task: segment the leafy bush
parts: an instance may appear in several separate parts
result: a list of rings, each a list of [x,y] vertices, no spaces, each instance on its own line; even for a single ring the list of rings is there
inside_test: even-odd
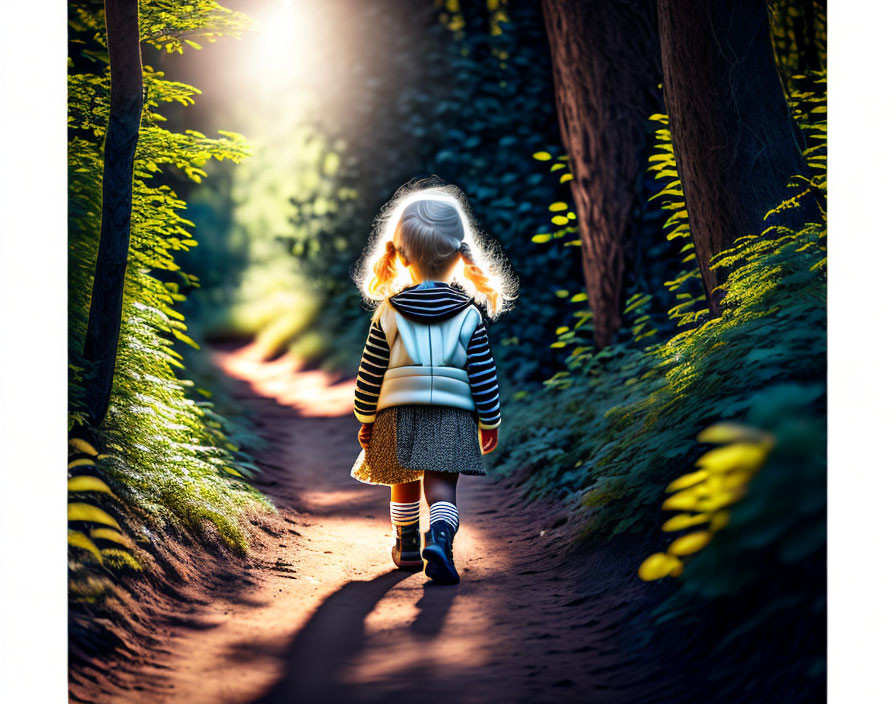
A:
[[[243,480],[255,468],[228,436],[227,422],[216,414],[212,404],[192,389],[175,342],[194,346],[177,306],[185,297],[182,290],[199,285],[194,276],[180,272],[176,256],[197,244],[182,213],[186,205],[162,180],[164,170],[174,168],[197,182],[205,176],[204,165],[211,159],[239,162],[248,154],[248,146],[239,135],[223,132],[215,139],[194,131],[177,133],[166,130],[156,109],[163,103],[191,104],[198,89],[168,79],[148,65],[144,69],[145,102],[136,154],[130,249],[125,285],[122,324],[110,410],[95,436],[104,453],[91,461],[97,480],[110,490],[100,492],[110,502],[102,511],[74,511],[75,526],[88,530],[108,522],[102,516],[114,511],[126,532],[144,541],[149,530],[188,530],[197,537],[216,538],[238,552],[247,548],[247,512],[270,510],[270,504]],[[109,110],[109,72],[102,15],[93,4],[73,4],[70,10],[72,54],[69,79],[69,292],[70,428],[84,424],[83,387],[91,374],[80,354],[85,333],[101,218],[102,146]],[[240,31],[248,19],[205,0],[188,9],[170,1],[141,3],[141,37],[144,42],[180,53],[183,46]],[[91,553],[87,540],[74,536],[75,547]]]
[[[815,382],[824,378],[825,316],[824,229],[814,223],[797,233],[782,233],[777,237],[743,237],[721,263],[734,269],[727,282],[722,315],[645,350],[621,342],[595,353],[580,373],[553,379],[547,388],[519,400],[507,420],[507,439],[496,453],[497,465],[508,471],[522,466],[532,473],[528,483],[535,494],[582,492],[585,503],[595,508],[593,529],[610,533],[651,528],[654,522],[643,520],[644,510],[658,502],[664,484],[695,459],[692,439],[705,426],[717,420],[737,418],[748,411],[758,390],[788,380]],[[552,389],[562,379],[566,388]]]

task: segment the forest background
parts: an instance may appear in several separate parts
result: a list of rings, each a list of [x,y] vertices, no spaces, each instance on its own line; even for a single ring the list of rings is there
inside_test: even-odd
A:
[[[796,407],[812,418],[824,418],[823,366],[806,371],[805,360],[823,350],[823,338],[806,346],[806,333],[822,331],[824,280],[818,297],[801,295],[816,282],[818,229],[793,230],[767,247],[744,246],[732,256],[729,297],[740,288],[739,311],[792,313],[756,323],[755,341],[742,328],[755,317],[721,319],[741,348],[715,355],[701,315],[702,291],[683,224],[683,203],[675,185],[675,162],[664,156],[665,123],[660,110],[644,128],[644,156],[633,223],[648,246],[639,249],[621,287],[624,314],[610,345],[594,344],[578,250],[574,202],[551,92],[549,67],[524,55],[540,43],[538,19],[522,11],[495,34],[488,15],[458,24],[449,9],[416,40],[438,42],[435,66],[418,66],[406,94],[376,104],[376,86],[369,86],[380,119],[368,122],[363,140],[350,104],[336,111],[346,124],[304,125],[304,142],[290,142],[299,153],[264,144],[242,165],[197,172],[211,156],[241,160],[249,148],[236,134],[206,142],[186,130],[216,131],[220,117],[171,111],[166,129],[192,137],[172,144],[162,134],[151,162],[180,165],[184,177],[167,172],[169,183],[148,187],[143,197],[169,199],[168,222],[143,221],[145,240],[134,227],[137,256],[161,257],[172,277],[130,282],[133,314],[122,333],[134,340],[128,361],[138,381],[117,380],[118,408],[134,408],[148,377],[159,379],[153,401],[207,434],[205,446],[188,463],[213,500],[195,502],[178,476],[167,476],[166,463],[150,462],[137,439],[159,436],[152,419],[122,416],[100,434],[105,457],[73,456],[98,469],[73,476],[98,479],[116,496],[94,491],[70,502],[116,515],[125,540],[146,525],[242,549],[246,510],[263,510],[263,499],[225,475],[251,474],[252,427],[228,417],[226,389],[216,389],[200,354],[192,353],[189,337],[210,341],[251,336],[268,355],[289,351],[349,373],[356,360],[339,351],[352,349],[366,322],[342,273],[356,256],[376,208],[405,177],[435,172],[467,189],[483,227],[498,237],[531,293],[526,305],[495,326],[518,427],[510,427],[496,465],[518,472],[524,456],[538,469],[524,479],[533,495],[549,490],[595,514],[590,537],[658,530],[664,486],[705,451],[694,439],[712,421],[749,419],[756,432],[787,436],[781,425]],[[766,516],[748,499],[740,503],[742,535],[721,533],[686,569],[692,592],[710,589],[734,554],[749,560],[751,550],[778,543],[790,528],[786,508]],[[74,208],[70,278],[74,428],[79,421],[77,343],[86,317],[91,261],[88,238],[80,251],[77,233],[91,228],[76,218],[98,213]],[[89,541],[74,537],[73,585],[92,583],[91,555],[121,573],[140,569],[139,550],[123,550],[109,532]],[[427,90],[455,90],[434,113],[448,113],[440,142],[412,152],[419,160],[410,167],[405,149],[414,139],[416,107],[441,105]],[[87,201],[98,154],[70,144],[72,188]],[[818,130],[825,89],[814,75],[812,85],[789,92],[804,104],[805,130]],[[513,109],[489,111],[479,70],[509,78],[502,89],[520,103]],[[190,90],[149,72],[147,101],[191,103]],[[197,231],[221,239],[175,258],[167,252],[195,245],[168,185],[189,205],[184,214]],[[490,119],[456,128],[449,107],[479,99]],[[645,427],[656,452],[637,447],[638,462],[619,434],[633,426]],[[824,540],[817,523],[801,522],[797,550],[818,551]],[[102,83],[86,71],[76,74],[74,95],[101,96]],[[820,490],[823,472],[766,492]],[[644,404],[673,404],[674,428],[644,412]],[[704,352],[705,367],[676,371],[681,352]],[[152,450],[182,457],[185,441],[173,433]],[[398,52],[358,62],[373,67],[388,59],[407,69]],[[457,83],[439,80],[453,50]],[[794,441],[825,443],[817,425]],[[103,528],[101,520],[85,531],[76,512],[72,530],[84,536]],[[160,494],[146,490],[146,476],[154,477],[171,491]],[[171,369],[181,362],[190,370],[187,389]],[[156,67],[174,75],[174,62],[160,52]],[[88,15],[74,19],[87,36],[92,29]],[[161,249],[155,240],[160,227],[172,228]],[[796,74],[778,55],[785,83]],[[559,420],[554,428],[532,422],[547,415]],[[758,543],[753,518],[769,530]],[[678,235],[668,244],[661,225],[678,214],[665,232]],[[264,178],[280,169],[296,180]],[[513,60],[539,71],[513,72]],[[341,163],[351,163],[352,178],[345,183]],[[370,178],[368,168],[397,175]],[[165,269],[157,259],[146,259],[147,268]],[[514,120],[518,113],[528,116],[521,130]],[[478,50],[482,60],[472,63],[465,56]],[[800,456],[824,451],[799,446]],[[203,286],[177,300],[195,281]],[[708,402],[705,391],[724,384]],[[362,76],[353,96],[364,95]],[[395,17],[369,17],[386,25]],[[90,122],[90,109],[75,117]],[[389,110],[405,109],[397,121]]]

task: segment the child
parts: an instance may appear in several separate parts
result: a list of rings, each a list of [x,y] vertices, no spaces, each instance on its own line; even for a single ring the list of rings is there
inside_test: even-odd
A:
[[[435,582],[454,585],[460,580],[453,561],[453,539],[459,527],[456,486],[459,474],[484,475],[482,456],[496,448],[501,418],[496,370],[478,303],[493,320],[514,297],[516,281],[505,269],[494,246],[488,251],[481,245],[462,192],[454,186],[417,184],[399,190],[383,211],[374,228],[370,244],[354,278],[365,298],[377,303],[363,353],[355,389],[355,416],[363,423],[358,436],[362,450],[350,473],[361,482],[391,486],[390,512],[396,538],[391,557],[399,569],[424,572]],[[430,525],[421,554],[419,519],[421,484],[430,509]]]

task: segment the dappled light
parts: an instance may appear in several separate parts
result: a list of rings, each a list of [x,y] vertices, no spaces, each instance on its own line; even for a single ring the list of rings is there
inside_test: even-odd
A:
[[[302,370],[302,361],[291,355],[284,355],[273,361],[265,361],[262,351],[256,346],[249,345],[234,352],[218,352],[217,358],[222,370],[235,377],[249,382],[252,389],[261,395],[275,399],[279,403],[296,409],[301,415],[320,416],[341,416],[351,413],[353,401],[354,379],[340,381],[337,373],[328,373],[318,369]]]

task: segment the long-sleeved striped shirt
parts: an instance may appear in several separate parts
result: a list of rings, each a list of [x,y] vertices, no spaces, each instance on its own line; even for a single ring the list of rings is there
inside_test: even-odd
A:
[[[497,428],[501,423],[500,406],[496,366],[491,354],[488,337],[484,324],[479,322],[467,346],[467,361],[464,367],[469,379],[480,428]],[[411,287],[390,298],[391,305],[404,316],[422,323],[435,323],[457,314],[472,304],[472,298],[443,282],[430,282]],[[371,324],[363,352],[355,390],[355,415],[363,423],[374,421],[380,391],[385,373],[388,368],[390,352],[387,339],[379,321]]]
[[[499,392],[496,366],[491,354],[488,338],[484,324],[479,323],[467,347],[467,362],[465,366],[469,379],[473,397],[477,410],[479,426],[483,428],[497,428],[501,421]]]
[[[375,417],[376,409],[383,378],[388,367],[390,351],[387,340],[378,320],[371,324],[361,359],[355,390],[354,413],[361,422],[372,422]]]

